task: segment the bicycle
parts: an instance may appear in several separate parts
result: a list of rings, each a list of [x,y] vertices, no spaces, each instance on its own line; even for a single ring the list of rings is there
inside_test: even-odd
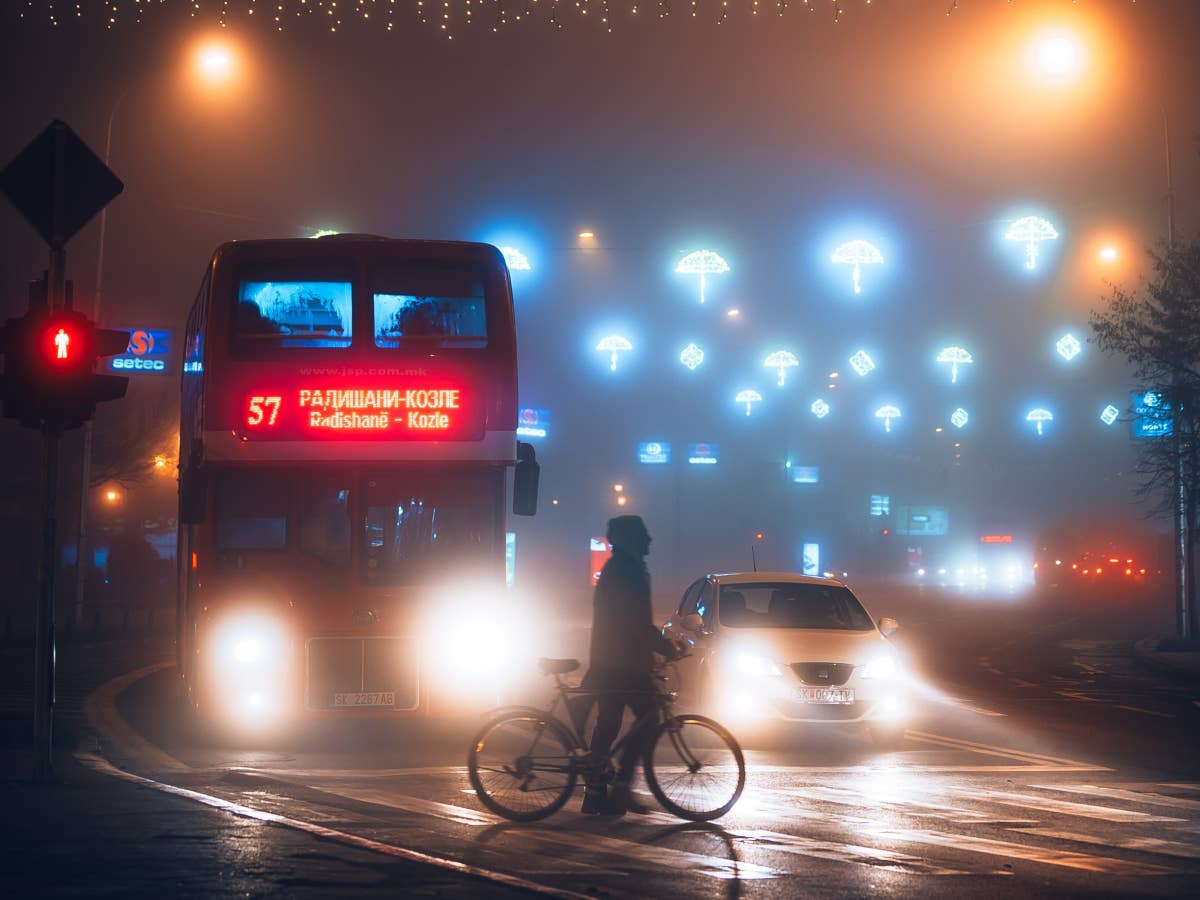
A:
[[[494,813],[514,821],[537,821],[561,809],[575,790],[580,777],[601,777],[613,772],[612,762],[635,731],[656,725],[641,762],[643,774],[653,796],[669,812],[689,821],[711,821],[727,813],[739,799],[746,783],[743,752],[731,732],[710,718],[692,714],[673,714],[674,693],[665,687],[670,663],[659,664],[652,674],[654,705],[614,745],[608,758],[594,760],[570,710],[570,697],[601,693],[567,685],[563,676],[581,667],[576,659],[538,659],[542,675],[555,677],[555,696],[546,710],[533,707],[505,707],[493,711],[475,738],[468,753],[468,777],[480,802]],[[567,711],[566,721],[554,714],[561,702]]]

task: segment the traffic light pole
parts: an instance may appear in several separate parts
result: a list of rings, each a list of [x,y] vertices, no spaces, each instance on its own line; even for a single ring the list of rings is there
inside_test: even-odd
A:
[[[42,427],[43,445],[43,524],[35,639],[34,680],[33,777],[35,782],[45,783],[54,781],[52,754],[52,732],[55,672],[55,578],[57,567],[57,518],[60,430],[57,424],[48,422]],[[55,246],[50,253],[50,264],[47,276],[47,303],[52,312],[64,307],[66,300],[65,267],[65,250]]]

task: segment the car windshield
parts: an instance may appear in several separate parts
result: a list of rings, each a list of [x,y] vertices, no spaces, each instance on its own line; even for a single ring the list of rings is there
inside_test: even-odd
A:
[[[839,585],[783,582],[757,582],[722,585],[718,605],[720,625],[736,628],[794,628],[861,631],[871,630],[874,626],[866,611],[848,589]]]

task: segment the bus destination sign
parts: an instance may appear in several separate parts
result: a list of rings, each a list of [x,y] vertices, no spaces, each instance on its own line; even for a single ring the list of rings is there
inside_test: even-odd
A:
[[[246,435],[269,437],[336,437],[347,438],[376,437],[387,440],[432,440],[478,436],[482,425],[470,402],[469,394],[456,386],[417,386],[341,387],[316,383],[281,391],[263,390],[247,395],[242,412],[242,424]]]

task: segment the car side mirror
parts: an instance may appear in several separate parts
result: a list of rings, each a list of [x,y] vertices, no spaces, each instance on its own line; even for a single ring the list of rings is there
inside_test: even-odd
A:
[[[514,472],[513,493],[513,514],[520,516],[532,516],[536,514],[537,508],[540,468],[533,445],[523,442],[517,442],[517,461]]]
[[[692,613],[683,616],[680,621],[680,627],[688,631],[699,634],[705,630],[703,618],[698,613]]]
[[[886,637],[895,633],[900,627],[898,622],[895,618],[889,617],[882,617],[878,623],[878,628],[882,635]]]
[[[203,523],[205,518],[208,482],[207,474],[203,469],[190,467],[182,470],[180,474],[179,495],[180,495],[179,516],[181,523],[187,525]]]

